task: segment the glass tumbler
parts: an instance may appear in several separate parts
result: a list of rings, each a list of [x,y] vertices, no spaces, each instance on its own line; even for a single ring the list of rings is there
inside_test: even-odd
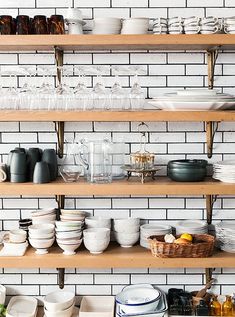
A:
[[[46,16],[42,15],[35,15],[32,21],[32,33],[35,34],[48,34],[48,29],[47,20]]]
[[[13,34],[12,33],[12,22],[13,20],[11,16],[7,15],[1,15],[0,18],[0,34],[5,35]]]
[[[52,34],[64,34],[65,32],[65,28],[64,19],[62,15],[52,15],[48,20],[49,29],[49,33]]]
[[[29,16],[23,15],[18,15],[16,19],[16,33],[20,35],[30,34],[30,20]]]

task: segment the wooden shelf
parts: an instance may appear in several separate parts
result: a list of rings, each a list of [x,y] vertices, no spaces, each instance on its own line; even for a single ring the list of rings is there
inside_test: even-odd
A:
[[[76,183],[66,183],[59,177],[57,181],[45,184],[21,183],[14,183],[6,182],[0,183],[0,190],[1,196],[8,195],[12,196],[16,195],[39,196],[51,196],[55,195],[76,196],[89,196],[93,195],[100,196],[121,196],[130,195],[143,196],[166,195],[177,195],[181,196],[192,195],[235,195],[235,184],[223,183],[209,178],[202,182],[175,182],[166,177],[156,177],[156,181],[148,181],[142,185],[140,180],[133,177],[128,181],[125,179],[106,184],[91,184],[82,178]]]
[[[154,122],[169,121],[193,122],[210,121],[218,122],[225,121],[235,121],[235,111],[169,111],[155,110],[133,111],[74,111],[76,112],[68,111],[25,111],[0,111],[0,122],[19,121],[26,121],[30,122],[35,121],[41,122],[54,121],[60,121],[69,122],[73,121],[80,122],[98,121],[113,122],[131,122],[150,121]]]
[[[218,47],[222,49],[231,50],[235,49],[235,35],[229,34],[214,34],[204,35],[200,34],[190,35],[183,34],[177,35],[160,35],[148,34],[146,35],[1,35],[0,51],[30,51],[34,50],[47,51],[52,51],[54,47],[58,47],[64,50],[120,50],[124,51],[135,50],[206,50]]]
[[[170,268],[183,267],[188,268],[192,267],[207,268],[214,267],[212,268],[220,267],[227,268],[234,267],[235,255],[233,254],[220,251],[216,251],[212,257],[206,258],[180,258],[157,258],[153,257],[150,251],[138,245],[131,248],[123,248],[115,244],[111,244],[101,255],[91,255],[83,246],[78,250],[76,255],[72,256],[66,256],[62,254],[63,251],[58,247],[53,247],[49,249],[49,253],[45,255],[35,255],[35,249],[29,247],[25,255],[21,257],[0,257],[0,267],[9,268],[39,268],[77,268],[75,267],[84,268],[140,268],[145,267],[149,268],[153,267],[160,268]]]

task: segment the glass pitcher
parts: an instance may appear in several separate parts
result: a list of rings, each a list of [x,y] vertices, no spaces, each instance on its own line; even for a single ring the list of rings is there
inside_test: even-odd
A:
[[[87,141],[84,139],[80,141],[80,153],[79,155],[81,164],[85,167],[85,173],[88,182],[95,183],[110,183],[112,180],[112,144],[109,140],[105,139],[101,141],[100,140],[96,141]]]

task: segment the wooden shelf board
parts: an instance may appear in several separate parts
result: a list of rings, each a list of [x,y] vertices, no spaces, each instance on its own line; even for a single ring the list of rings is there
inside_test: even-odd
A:
[[[235,121],[235,111],[169,111],[155,110],[133,111],[74,111],[76,112],[68,111],[22,111],[0,111],[0,122],[19,121],[26,121],[30,122],[35,121],[43,122],[52,121],[62,121],[69,122],[74,121],[79,122],[101,121],[112,122],[131,122],[150,121],[154,122],[163,121],[199,122],[204,121],[212,121],[216,122],[225,121]]]
[[[14,183],[6,182],[0,183],[0,192],[1,196],[8,195],[12,196],[16,195],[37,196],[51,196],[55,195],[76,196],[89,196],[93,195],[100,196],[121,196],[130,195],[143,196],[166,195],[220,195],[235,195],[235,184],[223,183],[209,178],[202,182],[175,182],[166,177],[156,177],[156,181],[148,181],[142,185],[140,180],[134,177],[129,180],[124,179],[105,184],[91,184],[82,178],[81,177],[77,183],[66,183],[60,178],[54,182],[44,184],[22,183]]]
[[[215,251],[215,253],[212,257],[206,258],[180,258],[159,258],[153,257],[150,251],[138,245],[131,248],[123,248],[112,243],[101,255],[91,255],[83,246],[78,250],[76,255],[72,256],[67,256],[62,254],[63,251],[57,247],[53,247],[49,249],[49,253],[45,255],[36,255],[33,248],[29,247],[25,255],[21,257],[0,257],[0,267],[5,268],[15,268],[13,267],[22,268],[77,268],[75,267],[84,268],[138,268],[147,267],[170,268],[183,267],[187,268],[194,267],[204,268],[229,267],[234,267],[235,255],[219,251]]]
[[[229,34],[215,34],[203,35],[199,34],[193,35],[179,34],[181,35],[156,35],[152,34],[142,35],[92,35],[87,35],[1,35],[0,51],[29,51],[33,50],[52,51],[55,46],[59,47],[65,50],[121,50],[123,51],[130,50],[207,50],[216,47],[220,47],[227,50],[231,49],[235,49],[235,35]]]

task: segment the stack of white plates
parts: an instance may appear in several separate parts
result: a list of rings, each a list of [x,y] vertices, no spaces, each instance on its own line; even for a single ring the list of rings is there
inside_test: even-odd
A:
[[[168,234],[172,232],[172,228],[170,225],[158,224],[145,224],[140,227],[140,245],[143,247],[150,249],[148,238],[153,235],[163,235]]]
[[[167,93],[152,99],[152,100],[148,102],[158,109],[169,110],[208,110],[227,109],[231,109],[235,108],[235,96],[223,93],[220,93],[215,90],[201,89],[197,89],[193,90],[180,90],[173,93]]]
[[[228,160],[226,161],[221,161],[214,164],[213,165],[213,178],[219,180],[223,182],[231,183],[235,183],[235,161],[233,160]]]
[[[208,232],[208,225],[205,221],[197,220],[185,220],[178,222],[176,225],[176,235],[180,235],[184,233],[195,234],[207,234]]]
[[[235,221],[221,221],[220,223],[215,226],[217,242],[218,242],[218,246],[222,249],[221,250],[227,251],[225,252],[235,253]]]

